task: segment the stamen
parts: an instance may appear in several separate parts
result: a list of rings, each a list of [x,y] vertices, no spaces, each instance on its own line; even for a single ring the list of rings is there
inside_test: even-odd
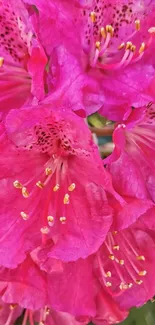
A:
[[[75,188],[76,187],[75,183],[72,183],[68,188],[68,190],[72,192]]]
[[[14,187],[17,188],[21,189],[23,186],[18,180],[17,180],[13,182]]]
[[[101,33],[101,35],[105,40],[106,36],[106,32],[104,27],[101,27],[100,31]]]
[[[152,28],[149,28],[148,32],[151,34],[155,33],[155,27],[150,27]]]
[[[131,50],[133,52],[137,51],[136,50],[136,46],[134,45],[132,45]]]
[[[126,290],[132,287],[134,285],[132,283],[126,284],[122,282],[119,287],[120,287],[121,290]]]
[[[106,25],[106,31],[108,34],[109,32],[112,37],[114,33],[114,28],[110,25]]]
[[[54,218],[53,216],[49,216],[47,217],[48,223],[48,224],[50,227],[53,226]]]
[[[90,15],[90,17],[93,23],[95,23],[96,19],[96,15],[95,12],[91,12]]]
[[[119,264],[121,265],[124,265],[124,260],[119,260]]]
[[[139,31],[141,27],[140,20],[136,20],[135,23],[136,30]]]
[[[113,248],[113,250],[119,250],[120,249],[119,245],[114,245]]]
[[[143,53],[145,49],[146,45],[144,42],[141,44],[139,51],[139,54]]]
[[[69,204],[70,203],[69,198],[69,194],[66,193],[64,197],[63,203],[65,204]]]
[[[124,48],[125,47],[125,43],[124,42],[120,44],[118,48],[120,50]]]
[[[66,217],[60,217],[60,219],[59,219],[62,224],[65,224],[66,220]]]
[[[112,285],[112,283],[110,282],[106,282],[106,286],[109,287],[113,286]]]
[[[42,321],[38,323],[40,324],[38,325],[44,325],[46,324]]]
[[[46,308],[46,315],[48,316],[50,313],[50,308]]]
[[[106,274],[106,277],[111,277],[111,272],[109,270]]]
[[[23,220],[27,220],[29,217],[29,215],[22,211],[21,213],[20,211],[20,214],[23,219]]]
[[[48,176],[52,174],[52,169],[50,168],[46,168],[45,170],[46,176]]]
[[[142,272],[141,270],[138,274],[140,275],[138,276],[144,276],[148,273],[146,272],[148,271],[144,270]]]
[[[112,234],[115,235],[119,232],[116,231],[113,231]]]
[[[145,261],[145,257],[141,255],[142,256],[137,256],[137,260],[141,261]]]
[[[36,186],[40,188],[41,189],[45,188],[44,187],[44,184],[40,181],[39,180],[36,184]]]
[[[144,282],[142,280],[136,280],[136,284],[140,285]]]
[[[133,44],[131,43],[133,42],[127,42],[126,45],[126,50],[131,50]]]
[[[4,62],[4,58],[2,57],[0,57],[0,66],[1,68]]]
[[[53,191],[55,192],[59,190],[60,186],[61,185],[57,184],[53,187]]]
[[[101,44],[98,40],[95,45],[98,50],[100,50]]]
[[[29,197],[29,193],[26,187],[22,187],[22,194],[24,198],[28,198]]]
[[[48,234],[50,230],[49,229],[47,226],[45,226],[40,229],[40,230],[42,234]]]
[[[12,304],[8,307],[10,307],[10,310],[14,310],[18,305],[19,304]]]
[[[109,259],[114,260],[115,259],[114,255],[110,254],[109,257]]]

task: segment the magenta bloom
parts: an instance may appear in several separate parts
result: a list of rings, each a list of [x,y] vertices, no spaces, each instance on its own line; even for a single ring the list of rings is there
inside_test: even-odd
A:
[[[51,67],[51,74],[55,76],[54,83],[59,80],[64,80],[70,84],[68,91],[73,94],[76,88],[77,93],[72,96],[78,98],[78,106],[86,110],[88,114],[99,109],[101,113],[113,120],[123,117],[127,109],[127,104],[133,104],[137,107],[148,102],[150,95],[154,97],[154,92],[151,86],[154,81],[154,68],[152,54],[149,50],[154,40],[154,14],[155,8],[154,1],[138,1],[134,2],[128,1],[105,1],[68,1],[62,0],[49,2],[45,7],[43,0],[27,0],[26,2],[36,5],[39,11],[40,35],[45,46],[46,50],[49,55],[53,54],[53,48],[57,53],[57,63],[56,68],[57,73]],[[77,101],[73,100],[72,108],[77,110],[76,105]],[[70,67],[72,61],[72,73],[68,74]],[[118,90],[114,93],[114,89]]]
[[[1,208],[0,247],[1,265],[13,268],[24,259],[26,252],[46,242],[50,238],[54,241],[51,247],[50,256],[67,261],[76,260],[80,257],[85,258],[96,251],[102,243],[111,225],[113,212],[106,198],[105,189],[111,191],[111,183],[109,175],[105,171],[96,146],[92,141],[91,134],[83,120],[75,115],[64,110],[55,112],[50,105],[42,105],[38,107],[10,111],[5,121],[4,130],[2,129],[0,148],[1,148],[1,184],[4,190],[1,194]]]
[[[104,291],[106,286],[107,287],[114,300],[118,303],[120,308],[127,310],[134,306],[141,306],[151,298],[154,294],[154,267],[155,249],[154,232],[150,233],[142,221],[138,221],[127,229],[120,232],[113,232],[109,233],[104,244],[97,255],[96,262],[96,273],[102,285]],[[147,220],[152,219],[149,214],[145,217]]]
[[[22,1],[18,0],[2,0],[0,3],[0,27],[1,31],[0,38],[0,48],[1,52],[0,65],[0,103],[2,112],[7,111],[12,108],[18,108],[31,100],[32,100],[32,95],[40,99],[44,97],[44,70],[47,60],[42,47],[38,40],[35,30],[35,24],[29,15]]]

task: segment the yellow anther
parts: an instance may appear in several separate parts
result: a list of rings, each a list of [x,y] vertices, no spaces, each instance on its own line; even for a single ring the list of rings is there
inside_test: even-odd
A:
[[[4,60],[4,58],[2,57],[0,57],[0,67],[2,67]]]
[[[101,32],[101,36],[104,38],[106,38],[106,32],[104,27],[101,27],[100,32]]]
[[[112,234],[115,235],[119,232],[116,231],[113,231]]]
[[[41,189],[45,188],[44,187],[44,184],[40,181],[39,180],[36,184],[36,186],[40,188]]]
[[[24,198],[28,198],[29,197],[29,193],[26,187],[22,187],[22,194]]]
[[[113,248],[113,250],[119,250],[120,249],[119,245],[114,245]]]
[[[132,42],[127,42],[126,45],[126,50],[131,50],[132,46],[133,46]]]
[[[111,277],[111,272],[109,270],[106,274],[106,277]]]
[[[144,270],[142,272],[141,270],[138,274],[140,275],[138,276],[144,276],[148,273],[146,272],[148,271]]]
[[[13,310],[19,305],[15,304],[10,304],[10,306],[9,306],[11,310]]]
[[[98,50],[100,50],[100,48],[101,44],[98,40],[95,45]]]
[[[140,20],[135,20],[135,26],[137,31],[139,31],[141,27]]]
[[[64,224],[66,221],[66,217],[60,217],[60,219],[59,219],[62,224]]]
[[[95,12],[91,12],[90,15],[90,17],[93,23],[95,23],[96,19],[96,15]]]
[[[22,211],[21,213],[20,211],[20,214],[23,219],[23,220],[27,220],[29,217],[29,215]]]
[[[131,50],[133,52],[137,51],[136,50],[136,46],[134,45],[132,45]]]
[[[119,260],[119,264],[121,265],[124,265],[124,260]]]
[[[144,261],[145,261],[145,257],[141,255],[142,256],[137,256],[137,260]]]
[[[119,287],[120,287],[121,290],[126,290],[132,287],[134,285],[131,283],[126,284],[122,282]]]
[[[123,49],[125,47],[125,43],[123,43],[125,42],[121,43],[118,47],[119,50]]]
[[[154,34],[155,32],[155,27],[150,27],[152,28],[149,28],[148,32],[151,34]]]
[[[112,283],[110,282],[106,282],[106,286],[109,287],[113,286],[112,285]]]
[[[21,183],[17,180],[13,182],[14,187],[17,188],[21,189],[23,187]]]
[[[40,229],[40,230],[42,234],[48,234],[50,230],[49,229],[47,226],[45,226]]]
[[[65,204],[69,204],[70,203],[69,200],[69,194],[66,193],[64,197],[63,203]]]
[[[110,254],[109,257],[109,259],[114,260],[115,259],[114,255]]]
[[[54,218],[53,216],[49,216],[47,217],[48,223],[49,226],[53,226]]]
[[[59,190],[60,186],[61,185],[57,184],[53,187],[53,191],[55,192]]]
[[[146,46],[147,45],[143,42],[140,47],[139,52],[140,55],[143,51],[144,52]]]
[[[140,285],[144,282],[142,280],[136,280],[136,284]]]
[[[46,168],[45,171],[46,175],[48,176],[52,174],[52,169],[50,168]]]
[[[111,36],[113,36],[114,30],[114,28],[110,25],[106,25],[106,31],[108,34],[109,32]]]
[[[75,183],[72,183],[68,188],[68,190],[72,192],[75,188],[76,187]]]

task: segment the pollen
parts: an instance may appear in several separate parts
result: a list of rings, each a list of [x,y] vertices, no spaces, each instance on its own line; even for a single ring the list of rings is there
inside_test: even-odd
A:
[[[125,42],[121,43],[118,47],[119,50],[123,49],[125,47],[125,43],[123,43]]]
[[[113,231],[112,234],[115,235],[119,232],[116,231]]]
[[[101,44],[98,40],[95,45],[97,49],[99,49],[100,51]]]
[[[36,186],[40,188],[41,189],[45,188],[44,187],[44,184],[40,181],[39,180],[36,184]]]
[[[106,286],[109,287],[113,286],[112,285],[112,283],[110,282],[106,282]]]
[[[144,282],[142,280],[136,280],[136,284],[140,285]]]
[[[101,27],[100,32],[101,32],[101,36],[104,38],[106,38],[106,32],[104,27]]]
[[[40,230],[42,234],[48,234],[50,230],[49,229],[47,226],[45,226],[40,229]]]
[[[54,218],[53,216],[48,216],[47,218],[49,226],[53,226]]]
[[[69,198],[69,194],[66,193],[64,197],[63,203],[65,204],[69,204],[70,203]]]
[[[13,182],[14,187],[17,188],[21,189],[23,187],[21,183],[17,180]]]
[[[127,283],[129,284],[121,283],[120,286],[121,291],[122,290],[126,290],[132,287],[133,285],[133,283]]]
[[[90,17],[93,23],[95,23],[96,19],[96,15],[95,12],[91,12],[90,15]]]
[[[142,254],[141,256],[137,256],[137,260],[141,261],[145,261],[145,258]]]
[[[57,184],[53,187],[53,191],[55,192],[59,190],[60,186],[61,185]]]
[[[76,187],[75,183],[72,183],[68,188],[68,190],[72,192],[75,188]]]
[[[106,274],[106,277],[111,277],[111,272],[109,270]]]
[[[127,42],[126,45],[126,50],[131,50],[132,46],[133,46],[132,42]]]
[[[146,272],[148,271],[144,270],[142,272],[141,270],[138,274],[140,275],[138,276],[144,276],[148,273]]]
[[[20,214],[23,219],[23,220],[27,220],[29,217],[29,215],[22,211],[21,213],[20,211]]]
[[[114,245],[113,248],[113,250],[119,250],[120,249],[119,245]]]
[[[133,52],[137,51],[136,50],[136,46],[134,45],[132,45],[131,50]]]
[[[106,31],[108,34],[109,32],[111,36],[113,36],[114,30],[114,28],[110,25],[106,25]]]
[[[60,219],[59,219],[62,224],[64,224],[66,221],[66,217],[60,217]]]
[[[124,265],[124,260],[119,260],[119,264],[121,265]]]
[[[139,31],[141,27],[140,20],[138,19],[136,20],[135,21],[135,27],[137,31]]]
[[[1,68],[4,62],[4,58],[2,57],[0,57],[0,66]]]
[[[26,187],[22,187],[22,194],[24,198],[28,198],[29,197],[29,193]]]
[[[45,171],[46,176],[48,176],[52,174],[52,169],[50,168],[46,168]]]
[[[140,55],[143,51],[144,52],[146,46],[144,42],[143,42],[140,47],[139,52]]]
[[[10,304],[9,308],[10,306],[10,310],[13,310],[19,305],[15,304]]]
[[[109,259],[114,260],[115,259],[114,255],[110,254],[109,257]]]

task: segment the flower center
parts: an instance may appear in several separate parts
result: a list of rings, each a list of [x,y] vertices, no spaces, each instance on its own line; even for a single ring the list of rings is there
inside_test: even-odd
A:
[[[87,31],[86,38],[87,43],[88,41],[89,47],[90,63],[91,67],[96,67],[100,68],[104,70],[116,70],[122,68],[124,68],[130,64],[138,62],[143,56],[145,51],[151,45],[155,35],[155,28],[151,27],[148,31],[149,35],[147,41],[140,44],[139,48],[136,48],[136,45],[130,41],[126,41],[122,42],[119,46],[115,45],[116,41],[118,37],[117,32],[117,26],[115,30],[111,24],[104,26],[100,25],[100,21],[97,13],[94,11],[90,13],[89,33],[89,37]],[[129,36],[131,40],[140,30],[141,28],[141,23],[139,19],[135,19],[135,29],[133,33]]]
[[[134,238],[131,232],[130,236],[131,240],[122,232],[121,233],[113,232],[114,233],[109,233],[105,242],[104,247],[106,259],[103,267],[100,255],[98,258],[99,268],[102,276],[102,280],[105,286],[109,287],[113,290],[115,295],[119,295],[122,290],[126,290],[131,288],[135,285],[140,285],[143,283],[143,279],[147,274],[145,259],[145,257],[134,244]],[[107,278],[109,279],[107,282]]]

